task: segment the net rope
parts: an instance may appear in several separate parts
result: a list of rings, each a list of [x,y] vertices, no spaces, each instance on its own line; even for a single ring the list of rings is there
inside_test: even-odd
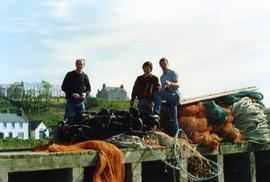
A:
[[[265,107],[257,103],[253,103],[251,99],[247,97],[243,97],[243,98],[234,104],[233,107],[232,111],[234,116],[234,125],[243,133],[245,140],[255,143],[260,144],[265,144],[269,142],[270,141],[269,132],[269,124],[267,120],[267,118],[264,112]]]
[[[189,143],[187,138],[182,130],[180,128],[174,138],[169,136],[162,132],[157,131],[153,131],[147,132],[142,139],[138,137],[133,136],[129,136],[125,134],[119,134],[106,140],[119,146],[145,148],[150,150],[154,156],[155,156],[167,166],[175,170],[181,171],[181,176],[191,181],[197,181],[208,180],[214,178],[222,173],[222,168],[215,162],[205,157],[198,152],[194,146]],[[160,151],[155,149],[161,146],[165,146],[169,151],[165,157]]]

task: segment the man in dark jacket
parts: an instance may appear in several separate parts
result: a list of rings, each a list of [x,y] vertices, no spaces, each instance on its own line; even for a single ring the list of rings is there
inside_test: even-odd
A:
[[[80,112],[85,110],[85,108],[84,101],[87,95],[89,95],[91,88],[88,77],[83,71],[83,69],[85,65],[85,60],[83,59],[77,59],[75,64],[76,68],[76,70],[68,72],[65,77],[62,84],[62,90],[65,92],[66,96],[66,103],[64,119],[66,119],[71,116],[77,112]]]
[[[153,109],[153,105],[154,93],[155,91],[159,90],[160,87],[158,77],[155,76],[151,73],[153,68],[151,62],[148,61],[144,63],[142,67],[144,72],[144,74],[140,76],[138,76],[133,87],[130,104],[132,106],[134,105],[134,101],[137,96],[138,100],[138,108],[140,112],[142,112],[152,114]]]

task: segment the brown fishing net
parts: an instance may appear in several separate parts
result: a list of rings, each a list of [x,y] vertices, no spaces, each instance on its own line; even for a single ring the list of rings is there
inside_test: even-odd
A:
[[[198,181],[211,179],[219,175],[222,171],[221,167],[215,162],[208,159],[203,156],[197,151],[195,146],[191,145],[188,140],[184,133],[180,133],[175,139],[162,132],[153,132],[155,131],[149,133],[143,138],[147,138],[147,142],[145,144],[145,139],[143,141],[146,147],[151,149],[153,154],[157,156],[170,167],[177,170],[181,170],[182,177],[187,178],[192,181]],[[171,150],[170,152],[171,156],[162,157],[162,154],[158,153],[149,143],[149,137],[155,144],[158,143],[162,146],[165,146]]]
[[[168,135],[163,132],[157,131],[151,131],[146,133],[142,139],[138,138],[132,141],[133,136],[123,134],[114,136],[109,139],[108,140],[118,146],[123,146],[123,144],[127,147],[129,142],[130,147],[135,146],[133,142],[137,142],[136,146],[139,147],[145,148],[150,150],[154,156],[160,160],[173,169],[180,171],[181,169],[181,175],[191,181],[198,181],[211,179],[219,175],[222,171],[221,167],[216,163],[206,158],[199,153],[194,145],[190,144],[185,134],[179,130],[176,137],[174,138]],[[165,155],[159,148],[159,147],[165,146],[167,151]]]
[[[193,143],[202,145],[207,146],[212,149],[217,149],[219,146],[221,141],[225,140],[228,141],[232,141],[236,143],[243,143],[243,137],[239,129],[234,126],[233,122],[234,118],[231,113],[232,108],[230,107],[223,106],[224,111],[228,114],[226,122],[224,124],[214,125],[209,123],[207,116],[207,111],[203,103],[204,102],[198,102],[192,104],[180,106],[178,107],[178,111],[179,115],[178,119],[180,127],[184,130]],[[168,127],[169,117],[168,108],[167,104],[163,104],[160,117],[161,119],[161,126],[165,132],[171,130]]]
[[[124,166],[124,160],[122,152],[114,145],[110,143],[104,141],[92,140],[88,140],[90,141],[86,141],[70,145],[66,145],[54,144],[47,146],[46,150],[46,146],[42,148],[36,148],[35,152],[36,151],[40,151],[45,149],[46,151],[53,152],[60,152],[79,151],[88,150],[90,149],[95,150],[99,152],[99,161],[93,176],[93,181],[96,182],[123,182],[124,180],[125,169]]]
[[[186,116],[201,117],[205,117],[207,116],[207,112],[205,107],[203,103],[202,102],[198,102],[196,103],[183,106],[181,106],[181,108],[179,112],[179,115],[182,116]]]

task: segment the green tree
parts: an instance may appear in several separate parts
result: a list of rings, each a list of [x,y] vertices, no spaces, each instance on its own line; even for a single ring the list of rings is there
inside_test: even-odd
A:
[[[48,82],[49,81],[42,80],[41,87],[42,85],[42,92],[41,92],[42,94],[45,98],[46,103],[46,107],[47,109],[49,105],[49,101],[50,99],[53,86],[53,85]]]
[[[24,92],[24,83],[23,81],[21,82],[15,82],[12,84],[11,85],[8,90],[7,93],[7,97],[11,99],[19,99],[21,100],[23,96]]]

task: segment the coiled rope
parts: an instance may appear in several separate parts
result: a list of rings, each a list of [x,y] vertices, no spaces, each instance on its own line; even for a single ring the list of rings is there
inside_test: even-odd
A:
[[[264,113],[264,106],[261,105],[256,103],[252,103],[251,99],[247,98],[249,97],[245,97],[233,104],[232,112],[234,119],[233,123],[243,134],[246,141],[247,139],[247,141],[259,144],[265,144],[269,142],[270,141],[269,134],[269,126],[268,122]]]

